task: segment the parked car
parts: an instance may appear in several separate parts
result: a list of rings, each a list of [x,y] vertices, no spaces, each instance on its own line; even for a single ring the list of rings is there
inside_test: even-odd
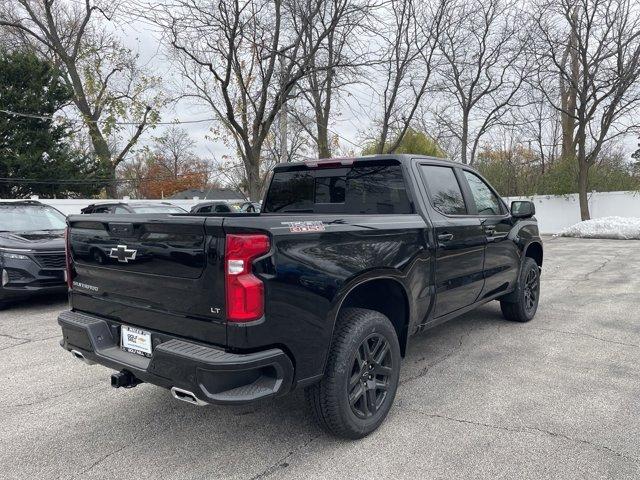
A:
[[[261,204],[258,202],[244,202],[239,207],[242,212],[249,213],[259,213],[261,210]]]
[[[59,210],[36,201],[26,200],[13,202],[0,202],[0,307],[6,307],[10,302],[36,294],[62,292],[67,291],[64,276],[65,267],[64,240],[64,230],[66,226],[66,218]]]
[[[197,204],[190,209],[190,213],[239,213],[241,210],[239,206],[234,204],[230,204],[226,202],[222,201],[205,201]]]
[[[409,155],[382,155],[369,157],[276,165],[260,215],[183,216],[156,218],[96,215],[89,224],[82,216],[69,217],[70,310],[60,314],[64,348],[78,358],[119,370],[110,377],[113,387],[132,387],[144,381],[170,389],[174,398],[196,405],[248,403],[303,388],[319,423],[332,434],[358,439],[374,431],[384,420],[394,400],[399,381],[400,365],[411,336],[497,299],[506,319],[525,323],[535,316],[539,299],[543,249],[532,202],[513,202],[510,210],[495,191],[477,172],[465,165],[434,158]],[[108,244],[115,262],[105,266],[76,254],[90,241]],[[168,246],[169,253],[158,257],[146,244],[148,231]]]
[[[116,202],[108,203],[98,203],[89,205],[81,210],[81,214],[142,214],[165,213],[169,214],[176,213],[188,213],[185,209],[167,202],[156,203],[142,202]]]

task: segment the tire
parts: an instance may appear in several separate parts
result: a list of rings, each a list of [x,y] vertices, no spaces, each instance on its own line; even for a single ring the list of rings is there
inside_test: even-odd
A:
[[[320,382],[307,388],[305,392],[306,398],[319,425],[330,434],[340,437],[352,439],[363,438],[377,429],[385,419],[393,403],[398,385],[401,359],[399,344],[395,329],[388,318],[379,312],[363,309],[349,308],[340,313],[333,336],[326,367],[325,375]]]
[[[509,300],[500,300],[501,310],[503,315],[507,320],[521,322],[527,322],[533,319],[536,313],[540,296],[540,269],[533,259],[527,257],[524,261],[519,277],[516,289],[513,293],[509,295]]]

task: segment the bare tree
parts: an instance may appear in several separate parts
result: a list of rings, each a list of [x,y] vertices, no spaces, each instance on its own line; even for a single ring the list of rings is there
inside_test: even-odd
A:
[[[432,0],[421,3],[414,0],[391,0],[388,4],[389,11],[382,14],[382,25],[389,24],[388,29],[381,26],[380,38],[384,45],[380,62],[383,79],[383,89],[381,94],[382,114],[379,123],[380,132],[376,140],[376,152],[381,153],[385,152],[392,153],[397,149],[410,126],[430,85],[437,58],[436,52],[438,47],[446,2],[442,0]],[[392,134],[394,140],[388,141]]]
[[[589,170],[596,162],[604,147],[612,140],[628,133],[640,125],[637,114],[640,107],[640,14],[637,3],[632,0],[573,0],[549,1],[545,0],[538,5],[535,21],[539,46],[537,50],[538,62],[541,66],[538,75],[539,88],[551,105],[559,111],[563,118],[563,153],[576,159],[578,166],[578,187],[582,220],[590,219],[587,194],[589,183]]]
[[[245,167],[250,198],[255,201],[260,195],[260,164],[263,145],[282,106],[291,99],[293,88],[315,68],[329,69],[333,65],[313,66],[311,59],[350,7],[348,0],[335,0],[331,9],[324,8],[327,0],[313,0],[302,2],[291,0],[221,0],[215,3],[196,0],[175,0],[171,7],[158,12],[152,19],[165,28],[166,37],[180,63],[180,70],[184,80],[184,96],[204,102],[212,110],[232,139]],[[313,43],[303,49],[304,33],[311,24],[316,33]]]
[[[96,156],[115,179],[116,169],[137,142],[146,128],[157,120],[158,97],[149,94],[156,82],[138,67],[136,56],[122,46],[96,24],[98,16],[109,19],[114,12],[107,2],[89,0],[79,3],[72,3],[59,0],[5,0],[0,7],[0,25],[8,28],[17,37],[33,43],[60,67],[66,82],[73,92],[73,101],[87,130]],[[117,195],[115,181],[108,189],[112,196]],[[120,141],[110,141],[109,136],[117,135]],[[119,122],[128,123],[131,129]],[[117,150],[113,145],[121,145]]]
[[[164,159],[163,166],[174,179],[178,178],[184,164],[195,163],[202,163],[194,151],[196,143],[186,130],[175,125],[173,125],[160,136],[154,138],[153,150],[155,155]]]
[[[453,0],[448,2],[438,46],[445,64],[439,71],[443,101],[432,111],[437,123],[442,128],[460,144],[460,160],[466,164],[473,164],[480,143],[484,135],[496,126],[507,122],[506,115],[513,106],[517,104],[519,91],[528,72],[527,56],[523,54],[527,44],[526,31],[522,13],[511,0]]]
[[[370,65],[372,61],[369,54],[366,39],[369,26],[370,12],[374,7],[367,0],[363,2],[352,2],[352,7],[339,17],[336,27],[328,32],[324,41],[316,49],[316,38],[319,33],[313,24],[306,24],[302,39],[303,54],[310,57],[310,72],[296,87],[302,102],[292,102],[291,114],[314,142],[320,159],[331,157],[331,142],[329,124],[338,97],[346,86],[360,81],[358,75],[364,66]],[[324,6],[329,12],[341,7],[341,0],[328,0]]]
[[[558,112],[535,87],[528,83],[524,88],[525,105],[513,110],[510,123],[506,128],[515,128],[519,133],[521,142],[526,143],[528,149],[535,152],[540,162],[540,173],[544,175],[552,165],[555,160],[561,156],[562,142],[561,117]]]

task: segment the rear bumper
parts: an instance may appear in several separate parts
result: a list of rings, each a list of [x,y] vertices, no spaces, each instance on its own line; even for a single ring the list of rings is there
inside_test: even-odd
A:
[[[58,322],[62,328],[63,338],[60,343],[66,350],[80,352],[85,359],[116,370],[126,370],[142,381],[168,388],[174,388],[191,392],[203,403],[228,404],[242,404],[285,393],[291,388],[294,370],[290,359],[282,350],[275,348],[248,354],[237,354],[152,331],[153,356],[149,358],[120,350],[120,324],[103,318],[72,311],[65,311],[59,315]]]

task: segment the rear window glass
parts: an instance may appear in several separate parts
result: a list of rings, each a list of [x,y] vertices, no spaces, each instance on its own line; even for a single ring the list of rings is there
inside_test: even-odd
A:
[[[311,169],[304,167],[290,171],[275,171],[264,204],[263,212],[270,213],[336,213],[359,214],[400,214],[413,213],[413,208],[407,196],[403,173],[399,164],[386,162],[366,163],[350,167]]]
[[[446,167],[426,165],[421,165],[421,170],[430,195],[433,206],[442,213],[449,215],[466,215],[467,211],[462,192],[459,184],[452,168]]]

